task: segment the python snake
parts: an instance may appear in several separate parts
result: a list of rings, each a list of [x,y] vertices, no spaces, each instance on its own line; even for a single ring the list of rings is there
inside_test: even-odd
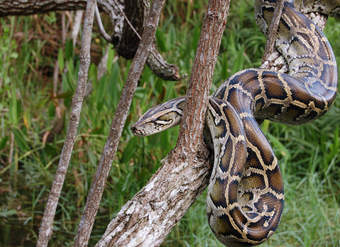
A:
[[[335,99],[337,87],[337,68],[335,58],[330,45],[324,35],[315,24],[302,14],[296,11],[292,2],[285,2],[280,22],[275,48],[284,57],[289,69],[289,73],[281,73],[257,68],[240,71],[232,76],[210,97],[206,117],[206,125],[209,131],[208,138],[212,143],[214,154],[214,164],[208,188],[207,205],[207,212],[210,227],[218,239],[227,246],[246,246],[260,244],[273,234],[279,223],[284,203],[284,194],[283,181],[277,159],[269,143],[260,129],[259,124],[263,119],[267,119],[292,124],[300,124],[314,119],[325,113]],[[180,97],[154,107],[147,111],[131,128],[135,135],[145,136],[156,133],[178,124],[181,119],[185,102],[185,97]],[[256,7],[257,21],[265,33],[272,19],[277,0],[256,0]]]

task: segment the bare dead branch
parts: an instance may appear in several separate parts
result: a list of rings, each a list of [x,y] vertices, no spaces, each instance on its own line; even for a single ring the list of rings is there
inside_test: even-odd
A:
[[[203,142],[202,133],[208,96],[221,39],[226,22],[229,6],[229,1],[221,0],[210,0],[203,26],[187,93],[187,106],[184,112],[179,138],[176,146],[162,162],[162,166],[150,180],[147,185],[122,207],[116,218],[111,221],[101,239],[96,246],[159,246],[173,227],[183,216],[198,195],[207,185],[210,166],[208,162],[208,152]]]
[[[96,15],[96,19],[100,32],[102,36],[107,42],[112,43],[112,39],[110,35],[106,32],[102,22],[101,19],[100,13],[97,5],[96,4],[95,15]]]
[[[279,23],[281,18],[282,12],[284,5],[284,1],[286,0],[278,0],[276,3],[276,7],[273,16],[273,18],[269,27],[268,31],[266,44],[264,54],[262,58],[262,63],[263,63],[268,60],[269,56],[273,53],[274,49],[275,42],[276,40]],[[270,66],[270,64],[268,62],[267,68],[271,67]]]
[[[31,0],[2,0],[0,3],[0,17],[18,15],[29,15],[49,12],[50,11],[80,10],[85,10],[86,5],[87,1],[85,0],[45,0],[41,1]],[[117,18],[123,18],[118,14],[119,10],[116,8],[122,8],[123,6],[120,0],[98,0],[98,4],[100,8],[106,12],[112,19]]]
[[[157,26],[159,21],[159,17],[164,4],[165,0],[153,0],[150,12],[143,31],[142,38],[135,56],[131,65],[127,80],[124,86],[120,100],[116,108],[114,119],[113,119],[110,132],[104,148],[102,156],[99,163],[98,168],[93,180],[82,217],[79,226],[77,235],[75,239],[75,246],[87,246],[90,236],[95,218],[97,213],[107,177],[118,146],[121,135],[138,81],[140,77],[154,39]]]
[[[75,94],[72,99],[71,111],[68,130],[56,173],[49,196],[48,200],[45,207],[44,214],[40,228],[37,246],[41,247],[43,246],[47,246],[49,240],[52,235],[54,218],[56,209],[70,160],[77,133],[82,105],[85,93],[88,74],[88,70],[90,63],[90,54],[91,38],[95,6],[96,0],[89,0],[86,7],[85,18],[82,39],[82,43],[80,55],[80,64],[78,76],[78,82]]]

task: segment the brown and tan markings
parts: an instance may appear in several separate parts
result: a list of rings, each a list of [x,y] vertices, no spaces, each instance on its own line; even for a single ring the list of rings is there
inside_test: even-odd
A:
[[[337,70],[335,58],[330,45],[324,35],[315,24],[302,14],[295,10],[293,4],[285,2],[275,47],[285,59],[289,69],[289,73],[282,73],[256,68],[241,71],[228,78],[210,98],[207,112],[206,121],[212,141],[212,148],[214,152],[214,164],[208,189],[207,208],[209,224],[216,237],[227,246],[246,246],[260,244],[273,234],[279,223],[283,208],[284,200],[283,182],[277,159],[269,143],[263,134],[258,123],[265,119],[292,124],[301,124],[312,120],[324,114],[335,100],[337,84]],[[171,127],[179,123],[182,115],[185,98],[181,97],[152,108],[143,115],[132,127],[134,133],[141,136],[153,134]],[[256,7],[257,21],[265,33],[271,20],[276,2],[275,0],[256,0]]]

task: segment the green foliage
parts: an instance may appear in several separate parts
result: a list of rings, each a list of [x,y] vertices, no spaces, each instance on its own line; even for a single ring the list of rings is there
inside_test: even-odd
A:
[[[56,112],[52,96],[52,76],[42,76],[38,69],[46,66],[52,68],[58,62],[62,76],[62,91],[57,95],[64,100],[66,108],[66,123],[78,74],[79,60],[70,40],[64,47],[57,50],[55,57],[41,55],[46,44],[44,40],[30,39],[30,34],[34,33],[32,17],[0,18],[0,117],[0,246],[34,245],[47,196],[56,168],[66,132],[66,127],[50,142],[43,142],[43,134],[52,128]],[[340,103],[338,99],[330,111],[318,121],[301,126],[290,126],[264,121],[263,130],[270,141],[279,159],[285,182],[286,204],[279,229],[264,246],[340,246],[340,193],[340,159],[339,155],[340,143]],[[94,173],[110,128],[112,118],[131,63],[122,59],[115,60],[115,51],[110,47],[107,73],[98,81],[96,64],[91,64],[89,75],[93,90],[84,103],[78,136],[57,212],[53,236],[50,246],[71,246],[90,185]],[[154,105],[185,94],[187,79],[177,82],[166,82],[156,77],[146,67],[140,80],[118,151],[117,157],[112,166],[92,235],[91,245],[99,239],[111,217],[115,216],[121,206],[143,187],[160,165],[160,161],[175,146],[178,128],[171,129],[158,135],[142,138],[133,136],[128,128],[141,114]],[[259,66],[263,52],[265,39],[254,22],[253,1],[233,1],[226,29],[221,45],[219,59],[215,70],[213,91],[232,74],[242,69]],[[190,75],[196,47],[199,39],[201,24],[207,1],[168,1],[157,34],[158,47],[170,62],[178,65],[182,74]],[[203,193],[168,237],[162,246],[221,246],[211,232],[207,223],[205,212],[205,193]],[[339,62],[340,54],[340,43],[336,41],[340,35],[340,23],[330,18],[326,31]],[[38,17],[50,25],[55,25],[58,17],[53,13]],[[16,39],[14,33],[22,31],[23,40]]]

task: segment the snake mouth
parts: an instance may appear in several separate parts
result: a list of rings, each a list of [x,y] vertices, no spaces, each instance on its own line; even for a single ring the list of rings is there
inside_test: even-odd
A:
[[[144,136],[143,131],[139,129],[134,125],[130,127],[130,128],[132,132],[135,136]]]

